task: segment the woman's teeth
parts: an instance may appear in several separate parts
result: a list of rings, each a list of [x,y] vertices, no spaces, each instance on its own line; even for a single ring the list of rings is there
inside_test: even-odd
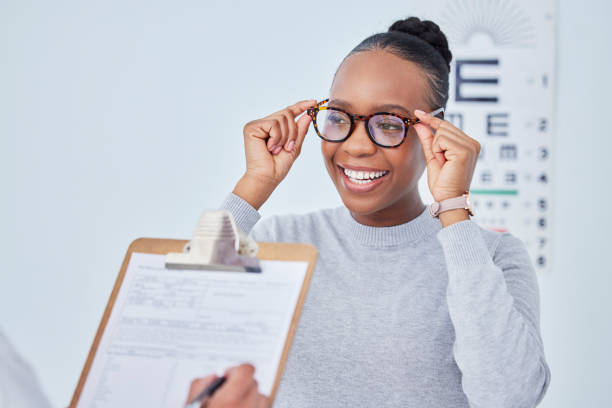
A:
[[[376,171],[372,172],[356,171],[347,169],[343,169],[345,175],[349,178],[351,182],[358,184],[364,184],[369,183],[376,179],[380,178],[388,173],[388,171]]]

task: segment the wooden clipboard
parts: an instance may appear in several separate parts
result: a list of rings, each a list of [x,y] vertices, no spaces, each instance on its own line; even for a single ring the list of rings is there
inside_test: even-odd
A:
[[[181,252],[188,240],[141,238],[132,242],[129,246],[97,331],[70,404],[70,408],[75,408],[77,405],[91,368],[103,334],[105,330],[127,270],[131,256],[133,252],[165,255],[171,252]],[[301,261],[307,262],[308,266],[283,350],[270,398],[273,402],[282,375],[293,338],[296,330],[317,258],[317,251],[315,247],[309,244],[289,243],[258,243],[258,258],[262,260]]]

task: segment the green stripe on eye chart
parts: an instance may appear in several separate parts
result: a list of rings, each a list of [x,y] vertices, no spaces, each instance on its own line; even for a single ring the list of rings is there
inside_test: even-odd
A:
[[[470,190],[469,193],[473,195],[518,195],[518,190],[492,190],[482,189],[479,189],[475,190]]]

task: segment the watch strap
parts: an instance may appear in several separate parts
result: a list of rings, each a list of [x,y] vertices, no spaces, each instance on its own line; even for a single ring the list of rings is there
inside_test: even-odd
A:
[[[460,208],[468,210],[468,213],[472,216],[474,215],[469,202],[469,194],[467,193],[461,196],[457,197],[446,199],[439,202],[435,202],[431,203],[429,207],[429,211],[432,217],[438,217],[440,213],[451,210]]]

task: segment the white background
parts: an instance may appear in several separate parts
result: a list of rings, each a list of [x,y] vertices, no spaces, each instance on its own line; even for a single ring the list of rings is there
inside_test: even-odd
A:
[[[55,406],[65,406],[70,399],[127,246],[140,236],[188,238],[202,209],[217,207],[243,171],[242,128],[245,123],[302,99],[326,97],[334,70],[348,51],[369,34],[385,30],[396,19],[427,12],[427,6],[408,1],[392,1],[383,5],[370,2],[189,2],[122,1],[88,2],[71,1],[39,2],[1,0],[0,5],[0,221],[0,326],[37,371],[43,386]],[[553,381],[542,407],[606,406],[612,404],[610,389],[612,282],[609,254],[610,153],[612,145],[608,121],[612,29],[609,20],[612,7],[607,1],[577,2],[568,0],[558,3],[557,102],[554,166],[553,261],[549,272],[540,276],[542,332]],[[324,168],[316,135],[311,130],[299,162],[262,210],[264,216],[276,213],[303,212],[341,204]]]

